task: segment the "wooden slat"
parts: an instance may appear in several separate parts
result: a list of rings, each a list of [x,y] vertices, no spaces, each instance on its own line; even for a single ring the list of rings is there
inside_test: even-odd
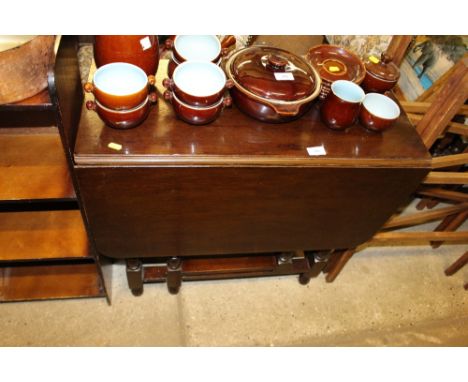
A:
[[[0,302],[13,301],[18,301],[88,297],[98,297],[103,296],[95,263],[85,263],[83,264],[57,264],[53,265],[49,264],[37,265],[0,266]]]
[[[450,276],[454,274],[459,270],[465,265],[468,264],[468,251],[467,251],[450,266],[445,270],[445,275]]]
[[[468,217],[468,211],[464,211],[452,216],[448,216],[438,225],[434,231],[443,232],[450,232],[455,231],[465,222]],[[435,241],[431,243],[432,248],[437,248],[439,247],[444,243],[441,241]]]
[[[468,172],[443,172],[431,171],[423,181],[424,184],[468,184]]]
[[[260,271],[273,271],[275,268],[275,256],[242,256],[238,257],[203,258],[183,260],[182,267],[184,273],[196,274],[215,273],[238,273]]]
[[[79,209],[62,211],[16,212],[6,212],[0,213],[0,261],[14,261],[73,258],[90,258],[87,236]]]
[[[422,224],[431,221],[435,220],[440,219],[446,216],[455,214],[456,213],[468,209],[468,203],[464,203],[453,206],[451,206],[429,211],[412,214],[405,216],[399,216],[395,218],[390,219],[383,227],[385,229],[394,228],[398,228],[415,225]]]
[[[420,245],[423,243],[428,243],[432,241],[444,241],[454,243],[468,243],[468,232],[379,232],[367,243],[370,245],[375,246],[387,244],[400,245]]]
[[[423,142],[427,148],[430,148],[436,140],[446,129],[448,124],[451,120],[460,110],[467,98],[468,94],[468,58],[464,58],[455,64],[455,68],[452,74],[436,94],[434,100],[421,121],[417,124],[416,128],[421,137]]]
[[[38,129],[37,134],[29,129],[14,128],[16,129],[2,129],[0,136],[0,200],[14,200],[53,199],[74,199],[75,195],[60,138],[56,128],[50,128]]]
[[[450,133],[457,134],[465,136],[468,136],[468,125],[465,125],[460,123],[454,122],[450,122],[447,131]]]
[[[462,202],[468,201],[468,194],[466,193],[454,191],[447,190],[439,188],[429,188],[425,189],[417,190],[417,194],[447,200]]]
[[[338,257],[332,268],[328,270],[328,272],[326,276],[326,282],[333,282],[339,274],[346,264],[354,254],[355,253],[355,249],[349,249],[339,253],[337,253],[333,255]]]
[[[392,57],[392,61],[398,66],[400,66],[403,59],[410,44],[412,40],[412,35],[396,35],[392,37],[392,38],[386,52]]]
[[[400,101],[401,106],[402,106],[406,113],[410,113],[423,114],[427,112],[430,108],[432,103],[428,102],[406,101]],[[467,105],[463,105],[457,110],[455,114],[458,114],[468,116],[468,107]]]
[[[468,153],[462,153],[460,154],[456,154],[448,155],[437,157],[433,157],[431,167],[434,169],[447,167],[463,165],[468,163]]]

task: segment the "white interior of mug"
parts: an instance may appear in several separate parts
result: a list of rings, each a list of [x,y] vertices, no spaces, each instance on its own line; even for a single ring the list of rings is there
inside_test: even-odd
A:
[[[219,39],[214,35],[178,35],[174,41],[174,48],[180,56],[181,56],[186,60],[193,60],[212,61],[217,58],[221,51],[221,45]]]
[[[363,101],[365,94],[362,88],[358,85],[350,81],[344,80],[337,80],[331,84],[331,89],[336,96],[341,99],[347,102],[354,103],[359,103]]]
[[[213,95],[221,91],[225,87],[226,81],[226,77],[222,69],[214,63],[197,61],[187,61],[177,66],[173,74],[173,80],[176,86],[185,93],[197,97],[201,97]]]
[[[136,93],[142,90],[148,83],[148,78],[145,72],[140,68],[132,64],[117,62],[104,65],[95,72],[93,79],[94,86],[106,93],[114,95],[128,95]]]
[[[370,113],[379,118],[392,120],[398,118],[400,114],[400,109],[398,105],[390,98],[384,95],[376,93],[368,93],[363,101],[363,105]]]

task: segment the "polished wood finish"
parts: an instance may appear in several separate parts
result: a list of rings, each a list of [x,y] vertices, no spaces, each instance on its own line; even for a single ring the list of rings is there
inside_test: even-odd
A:
[[[430,148],[438,137],[445,131],[446,127],[450,121],[457,113],[465,102],[468,96],[468,56],[455,64],[455,68],[452,74],[441,87],[435,96],[430,108],[426,113],[421,121],[417,125],[417,130],[427,148]]]
[[[407,245],[419,245],[433,241],[445,241],[453,243],[466,243],[468,240],[468,232],[379,232],[370,240],[369,245],[383,245],[387,244],[394,245],[397,243]]]
[[[409,35],[394,35],[391,40],[389,46],[387,47],[386,54],[393,58],[391,59],[395,65],[400,66],[405,56],[407,50],[412,40],[413,36]]]
[[[422,188],[417,191],[417,194],[426,196],[433,197],[445,200],[461,202],[468,202],[468,193],[461,192],[448,190],[440,188]]]
[[[0,129],[0,185],[0,200],[7,201],[24,201],[38,199],[48,199],[75,200],[75,195],[59,134],[56,128],[47,128],[41,129],[37,128],[32,131],[22,128]]]
[[[465,222],[468,217],[468,211],[463,211],[454,215],[448,216],[436,227],[435,231],[443,231],[448,232],[455,231]],[[444,243],[441,241],[437,241],[435,242],[431,242],[431,248],[437,248]]]
[[[426,177],[423,181],[424,184],[468,184],[468,172],[443,172],[431,171]]]
[[[86,258],[90,257],[87,238],[80,212],[76,210],[68,211],[11,212],[0,212],[0,261],[15,261],[74,258]]]
[[[468,263],[468,250],[449,267],[445,270],[445,274],[448,276],[450,276],[454,274],[459,270],[465,265]]]
[[[332,131],[321,122],[317,103],[302,119],[279,125],[266,124],[247,117],[235,107],[225,111],[214,123],[201,127],[190,126],[176,119],[170,105],[162,101],[151,111],[147,120],[140,127],[127,131],[119,131],[106,127],[95,114],[83,108],[75,148],[75,168],[82,200],[99,253],[110,257],[129,258],[217,255],[320,249],[353,247],[371,238],[400,205],[406,201],[428,171],[430,158],[414,129],[403,114],[392,129],[382,134],[369,133],[357,124],[344,133]],[[307,147],[323,146],[327,154],[322,157],[308,156]],[[107,145],[112,142],[123,145],[120,151],[111,150]],[[161,75],[157,84],[158,92],[163,91]]]
[[[401,106],[402,106],[407,113],[412,113],[423,114],[429,111],[431,108],[432,103],[430,102],[414,101],[400,101]],[[455,114],[464,115],[468,115],[468,106],[466,105],[462,105],[457,109]]]
[[[332,255],[337,258],[336,259],[334,266],[330,269],[328,269],[325,279],[326,279],[326,282],[333,282],[347,263],[355,253],[355,249],[347,249],[349,250],[340,251]]]
[[[13,301],[19,301],[89,297],[104,297],[104,295],[98,275],[95,263],[81,263],[75,264],[61,263],[51,264],[17,265],[13,266],[3,265],[0,264],[0,302]]]
[[[432,160],[432,168],[434,169],[446,167],[457,166],[468,164],[468,153],[462,153],[460,154],[455,154],[438,157],[434,157]]]
[[[383,229],[398,228],[415,225],[422,224],[430,221],[437,220],[449,215],[452,215],[458,212],[463,211],[468,209],[468,203],[462,203],[457,205],[453,206],[446,207],[435,210],[428,211],[404,216],[398,216],[387,221],[383,227]]]

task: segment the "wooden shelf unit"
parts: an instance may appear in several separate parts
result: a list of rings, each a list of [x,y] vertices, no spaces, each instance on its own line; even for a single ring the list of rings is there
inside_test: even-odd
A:
[[[55,72],[58,65],[67,66],[66,60],[58,61],[58,50],[54,67],[49,73],[49,87],[37,95],[17,103],[0,105],[0,302],[87,297],[108,297],[105,286],[99,261],[92,250],[75,191],[73,176],[70,172],[70,159],[64,144],[64,135],[60,128],[63,124],[57,97],[54,97],[55,85]]]

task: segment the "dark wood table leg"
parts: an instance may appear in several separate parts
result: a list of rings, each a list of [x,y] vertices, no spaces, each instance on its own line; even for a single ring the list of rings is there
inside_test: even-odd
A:
[[[331,261],[333,250],[327,251],[306,251],[305,253],[309,260],[311,267],[310,273],[310,277],[317,277],[321,273],[325,271],[327,264]]]
[[[168,289],[171,294],[178,294],[182,281],[182,260],[177,257],[173,257],[167,261],[167,285]]]
[[[143,292],[143,266],[141,260],[137,259],[128,259],[126,263],[126,270],[128,285],[131,290],[132,294],[136,296],[140,296]]]
[[[445,274],[448,276],[450,276],[454,274],[459,270],[465,265],[468,263],[468,251],[467,251],[450,266],[445,270]]]

